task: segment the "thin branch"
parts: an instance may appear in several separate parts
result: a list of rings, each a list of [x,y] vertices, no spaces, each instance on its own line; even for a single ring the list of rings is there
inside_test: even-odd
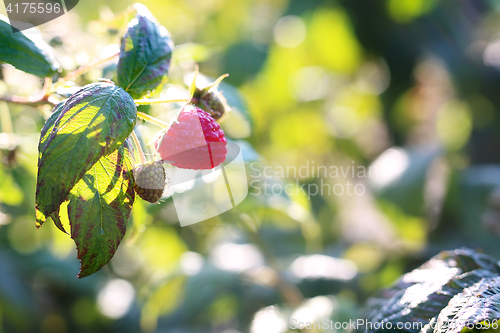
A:
[[[89,70],[107,62],[111,60],[120,54],[119,52],[105,58],[98,60],[87,66],[82,66],[77,69],[74,71],[67,74],[64,78],[60,79],[59,78],[58,84],[62,82],[66,82],[72,80],[77,77],[83,74]]]
[[[199,74],[199,67],[197,63],[195,63],[195,69],[193,77],[191,84],[189,88],[189,92],[190,100],[192,100],[197,87],[196,86],[196,81]]]
[[[221,82],[227,77],[230,75],[226,73],[218,77],[216,80],[206,87],[204,89],[208,90],[214,88],[214,87],[218,87]]]
[[[134,143],[138,152],[139,157],[141,165],[142,163],[143,165],[146,161],[144,152],[136,134],[135,131],[132,131],[131,135]]]
[[[31,96],[16,96],[18,95],[4,96],[0,97],[0,100],[8,102],[33,106],[37,106],[45,104],[50,104],[54,106],[59,102],[53,98],[49,96],[49,90],[52,85],[52,82],[50,78],[45,78],[44,84],[42,90],[37,95]]]
[[[158,119],[148,115],[142,112],[137,112],[137,117],[142,120],[150,122],[162,128],[166,128],[169,127],[169,124]]]
[[[148,105],[166,103],[179,103],[188,102],[188,100],[186,99],[175,99],[171,100],[153,99],[140,99],[134,101],[136,105]]]

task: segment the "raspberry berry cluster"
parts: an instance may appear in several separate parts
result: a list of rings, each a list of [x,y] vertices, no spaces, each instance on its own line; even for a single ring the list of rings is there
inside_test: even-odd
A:
[[[155,147],[161,158],[160,161],[142,163],[135,168],[135,184],[134,189],[139,196],[148,202],[155,203],[161,199],[165,187],[169,182],[166,176],[163,162],[167,162],[178,168],[197,170],[212,169],[224,162],[227,154],[227,142],[224,132],[214,118],[207,112],[189,103],[182,109],[177,118],[166,132],[160,131],[155,140]]]

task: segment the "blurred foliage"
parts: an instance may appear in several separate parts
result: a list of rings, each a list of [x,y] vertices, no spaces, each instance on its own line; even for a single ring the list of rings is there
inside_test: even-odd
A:
[[[227,135],[241,147],[246,163],[250,194],[237,208],[207,221],[181,228],[171,198],[153,206],[138,199],[123,243],[109,265],[95,275],[76,281],[77,264],[74,242],[50,224],[37,231],[34,226],[34,201],[38,135],[51,109],[0,102],[0,332],[242,332],[263,333],[300,332],[290,326],[290,320],[345,322],[362,316],[361,306],[379,288],[386,287],[442,250],[461,247],[480,248],[499,259],[498,235],[500,231],[500,71],[500,7],[496,1],[450,0],[252,0],[144,0],[145,4],[171,33],[175,44],[169,82],[159,94],[162,98],[185,93],[180,83],[186,84],[196,61],[208,80],[228,71],[230,75],[220,86],[233,110],[222,124]],[[60,67],[70,70],[116,53],[128,16],[125,9],[132,1],[111,0],[104,2],[81,1],[71,12],[40,27],[43,37],[55,49]],[[36,95],[44,83],[37,77],[1,65],[0,95]],[[116,63],[109,63],[79,76],[74,86],[82,86],[103,76],[116,81]],[[167,122],[178,106],[154,105],[138,108]],[[145,124],[140,126],[146,143],[152,139],[156,129]],[[72,95],[75,87],[66,86],[57,91],[61,97]]]

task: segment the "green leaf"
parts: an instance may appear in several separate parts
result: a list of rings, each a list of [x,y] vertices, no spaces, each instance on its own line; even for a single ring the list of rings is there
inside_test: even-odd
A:
[[[37,223],[38,228],[46,218],[56,211],[60,205],[67,197],[72,188],[101,157],[109,154],[121,146],[134,128],[136,119],[136,109],[133,99],[121,88],[110,83],[100,82],[85,86],[62,105],[60,103],[42,131],[39,147],[39,156],[36,197]]]
[[[134,199],[133,180],[133,169],[132,154],[130,150],[131,145],[127,142],[109,155],[102,157],[85,175],[70,192],[70,201],[68,207],[68,214],[71,226],[71,236],[77,245],[78,257],[81,261],[81,268],[78,278],[89,276],[103,267],[113,256],[120,242],[125,235],[127,222],[130,215]]]
[[[10,64],[22,71],[42,77],[48,77],[57,72],[59,65],[51,54],[51,49],[39,36],[29,35],[30,38],[20,32],[13,33],[12,29],[5,16],[0,15],[0,60]]]
[[[52,213],[51,217],[53,221],[55,226],[64,233],[68,234],[65,229],[63,225],[62,221],[59,214],[59,211]]]
[[[55,106],[53,111],[51,115],[47,120],[44,125],[41,131],[39,144],[38,147],[39,154],[38,155],[38,165],[42,157],[42,153],[52,132],[53,132],[54,126],[59,117],[64,106],[64,102],[61,102]],[[57,228],[65,233],[66,232],[59,219],[59,209],[51,215],[53,221]],[[36,227],[39,228],[44,222],[48,217],[36,208]]]
[[[53,111],[51,115],[47,120],[44,125],[41,131],[39,144],[38,147],[39,154],[37,159],[40,161],[42,154],[43,150],[44,150],[48,140],[53,131],[56,122],[61,114],[65,104],[64,102],[61,102],[55,106]]]
[[[148,9],[143,6],[137,6],[138,10],[136,16],[129,24],[128,29],[122,39],[121,44],[120,55],[117,70],[118,84],[131,94],[133,98],[138,99],[151,94],[157,88],[168,80],[166,75],[170,66],[172,51],[174,46],[169,33],[164,27],[159,25]]]
[[[487,278],[482,279],[473,285],[463,290],[463,292],[455,296],[449,303],[447,307],[442,310],[437,320],[437,324],[434,333],[453,333],[460,332],[469,325],[471,325],[479,329],[476,325],[485,321],[490,323],[496,320],[500,319],[500,276],[492,276]]]
[[[411,332],[460,332],[467,321],[477,323],[487,319],[496,319],[500,313],[492,310],[500,308],[500,280],[498,276],[500,268],[496,260],[486,255],[467,249],[459,249],[454,251],[443,252],[415,270],[405,275],[396,282],[394,286],[381,292],[380,297],[369,301],[370,312],[367,316],[367,322],[378,323],[391,324],[395,332],[397,323],[416,323],[420,324],[398,331]],[[381,332],[385,330],[366,327],[358,328],[358,332]],[[457,329],[450,330],[454,323]]]

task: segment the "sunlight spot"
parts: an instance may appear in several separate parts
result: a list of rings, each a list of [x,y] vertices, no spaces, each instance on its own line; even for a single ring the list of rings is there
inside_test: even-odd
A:
[[[180,265],[182,270],[185,274],[190,276],[195,275],[200,271],[203,266],[204,262],[204,260],[203,256],[195,252],[186,252],[181,256],[180,261]]]
[[[324,98],[328,92],[328,79],[324,70],[315,66],[311,66],[302,68],[294,72],[291,78],[291,85],[292,91],[298,100],[305,101],[310,101]]]
[[[489,43],[484,52],[483,57],[484,64],[487,66],[492,66],[497,68],[500,69],[500,39],[497,39]]]
[[[332,297],[322,296],[317,296],[305,302],[298,308],[293,312],[290,318],[294,319],[298,322],[311,322],[321,321],[325,319],[329,318],[334,308],[337,304],[336,299]]]
[[[215,182],[219,177],[220,176],[220,172],[216,172],[212,171],[214,172],[207,173],[202,176],[203,181],[207,184]]]
[[[250,333],[281,333],[287,331],[287,326],[285,320],[281,316],[277,309],[273,306],[270,306],[261,310],[257,312],[251,324]]]
[[[282,18],[278,21],[274,27],[274,31],[273,32],[276,43],[281,46],[287,48],[291,48],[295,47],[299,45],[304,41],[306,34],[306,27],[301,18],[294,16],[290,15]]]
[[[254,245],[246,244],[225,243],[220,245],[219,245],[212,250],[210,257],[215,266],[221,269],[236,272],[243,272],[250,269],[262,266],[264,264],[264,260],[260,252]]]
[[[336,258],[328,256],[315,254],[317,255],[301,256],[294,261],[290,267],[289,270],[294,277],[301,279],[326,279],[349,280],[355,277],[357,273],[357,267],[353,262],[349,260]]]
[[[408,167],[409,165],[409,157],[406,151],[400,148],[390,148],[381,154],[373,163],[370,167],[370,181],[377,187],[383,187],[400,178]]]
[[[110,318],[114,318],[115,319],[123,317],[128,311],[133,301],[135,292],[133,286],[128,281],[120,279],[114,279],[107,282],[107,283],[100,291],[97,298],[97,304],[99,309],[102,314]]]
[[[182,193],[193,188],[195,184],[195,180],[189,180],[179,184],[171,185],[171,189],[175,192],[178,193]]]

